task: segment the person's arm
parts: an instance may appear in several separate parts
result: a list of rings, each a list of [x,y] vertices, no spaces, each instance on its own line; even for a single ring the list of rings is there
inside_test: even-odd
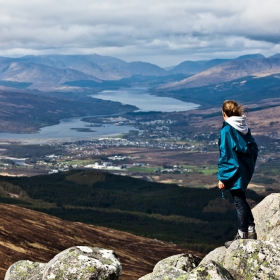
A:
[[[223,130],[221,131],[220,140],[220,158],[218,162],[218,172],[217,177],[219,181],[218,185],[219,189],[223,190],[227,188],[227,183],[234,178],[237,174],[239,170],[239,166],[235,151],[233,150],[235,146],[235,143],[233,139],[230,134],[230,130]]]

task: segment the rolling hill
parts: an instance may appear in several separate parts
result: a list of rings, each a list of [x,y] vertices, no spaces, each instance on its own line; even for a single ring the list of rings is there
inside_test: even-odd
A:
[[[246,76],[226,82],[222,82],[218,84],[186,88],[176,89],[170,88],[153,90],[156,95],[172,97],[187,102],[193,102],[202,105],[201,109],[210,108],[214,106],[219,106],[219,108],[225,99],[233,99],[243,103],[250,104],[259,103],[261,106],[261,100],[266,99],[268,103],[271,98],[279,100],[280,84],[280,74],[272,74],[264,77]]]
[[[161,86],[157,89],[161,90],[176,90],[181,89],[194,88],[213,85],[223,83],[245,77],[249,76],[262,77],[280,73],[280,58],[273,56],[275,57],[263,58],[256,57],[258,58],[245,57],[242,59],[236,59],[217,65],[195,75],[178,82],[169,83]]]

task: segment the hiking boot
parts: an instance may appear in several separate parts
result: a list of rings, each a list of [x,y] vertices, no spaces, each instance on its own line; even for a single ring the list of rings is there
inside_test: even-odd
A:
[[[257,234],[255,230],[255,225],[250,225],[248,228],[248,239],[257,239]]]
[[[255,239],[256,241],[257,237],[257,233],[255,232],[248,232],[248,239]]]
[[[232,243],[233,242],[236,240],[242,239],[246,239],[248,238],[248,234],[249,233],[245,232],[238,231],[238,232],[235,237],[232,241],[228,241],[224,243],[226,244],[224,244],[227,249]],[[240,234],[241,232],[241,236]]]

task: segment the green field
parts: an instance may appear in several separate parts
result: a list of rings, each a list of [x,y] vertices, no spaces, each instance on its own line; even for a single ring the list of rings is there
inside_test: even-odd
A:
[[[146,166],[142,167],[135,166],[127,168],[127,171],[132,172],[147,173],[153,173],[156,171],[154,170],[158,168],[156,167],[144,167]]]
[[[189,169],[194,171],[192,172],[199,173],[205,175],[216,174],[218,171],[217,165],[209,165],[197,166],[193,166],[185,165],[183,166],[185,169]]]

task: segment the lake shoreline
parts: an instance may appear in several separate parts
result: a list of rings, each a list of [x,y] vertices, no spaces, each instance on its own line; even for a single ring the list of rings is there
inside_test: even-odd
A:
[[[42,144],[64,142],[71,142],[83,140],[97,139],[103,137],[111,137],[127,133],[131,130],[135,130],[134,124],[122,125],[113,122],[109,123],[105,123],[101,126],[98,124],[92,123],[94,130],[89,130],[89,122],[85,121],[92,117],[96,118],[104,116],[109,117],[120,116],[129,112],[124,111],[118,113],[102,115],[103,114],[94,115],[90,116],[90,115],[62,119],[56,124],[42,127],[37,131],[33,133],[16,133],[0,132],[0,137],[1,141],[17,142],[30,144]],[[147,88],[141,88],[137,88],[121,89],[117,90],[103,91],[95,95],[92,95],[92,98],[107,100],[113,102],[117,102],[134,107],[138,110],[134,110],[130,113],[147,113],[152,111],[156,111],[164,113],[182,111],[195,110],[201,105],[180,101],[172,98],[152,96],[149,92]]]

